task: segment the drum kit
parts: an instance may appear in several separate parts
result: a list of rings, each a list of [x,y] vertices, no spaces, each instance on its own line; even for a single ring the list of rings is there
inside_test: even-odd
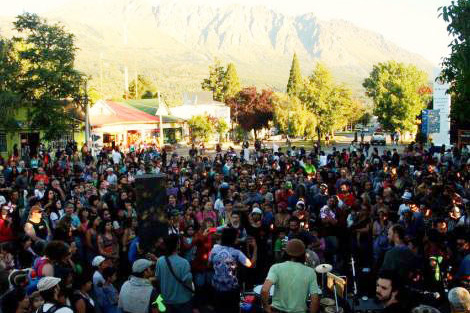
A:
[[[334,299],[326,297],[322,297],[320,300],[321,313],[342,313],[345,311],[338,304],[338,298],[336,284],[335,280],[331,280],[333,281],[333,289]],[[328,290],[325,280],[326,276],[338,277],[330,273],[333,269],[332,264],[321,264],[315,267],[315,271],[319,274],[321,274],[321,287],[322,295]]]
[[[343,308],[338,305],[338,293],[342,298],[344,289],[337,290],[335,278],[344,281],[340,278],[332,274],[333,266],[329,264],[321,264],[315,267],[316,273],[321,274],[321,294],[325,295],[328,289],[332,291],[334,298],[329,298],[323,295],[320,301],[321,313],[344,313]],[[244,299],[242,299],[242,312],[250,312],[254,309],[261,309],[261,295],[262,285],[258,285],[254,287],[253,292],[244,293]],[[269,295],[271,299],[274,294],[274,284],[270,289]],[[333,282],[330,289],[328,285]],[[328,284],[326,281],[328,276]]]

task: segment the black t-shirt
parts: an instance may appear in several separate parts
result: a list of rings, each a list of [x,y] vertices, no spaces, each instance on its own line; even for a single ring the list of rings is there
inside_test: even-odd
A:
[[[48,235],[48,230],[47,225],[44,219],[40,219],[42,220],[38,223],[34,223],[33,221],[29,220],[28,221],[33,227],[35,231],[36,236],[41,239],[46,240]]]

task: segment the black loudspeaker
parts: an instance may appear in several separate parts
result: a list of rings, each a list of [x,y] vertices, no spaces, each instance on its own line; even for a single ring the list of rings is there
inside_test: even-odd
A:
[[[162,174],[146,174],[142,175],[136,176],[135,180],[136,202],[136,208],[139,224],[138,234],[140,239],[140,247],[145,251],[149,251],[153,250],[154,243],[160,238],[166,236],[168,233],[168,229],[167,216],[165,211],[166,199],[166,175]]]

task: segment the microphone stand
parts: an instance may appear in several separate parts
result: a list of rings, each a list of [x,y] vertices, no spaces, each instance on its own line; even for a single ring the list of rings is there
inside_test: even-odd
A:
[[[353,255],[351,253],[351,260],[353,279],[353,298],[351,304],[352,302],[352,312],[355,312],[355,308],[356,304],[360,304],[356,302],[359,302],[357,286],[356,279],[355,263]]]

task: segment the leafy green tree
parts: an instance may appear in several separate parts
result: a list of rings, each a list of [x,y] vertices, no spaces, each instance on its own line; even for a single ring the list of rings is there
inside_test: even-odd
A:
[[[224,77],[224,83],[223,94],[224,100],[233,97],[241,90],[241,86],[240,82],[235,65],[234,63],[228,63],[226,71]]]
[[[273,101],[275,109],[275,122],[277,126],[282,132],[295,136],[306,136],[311,137],[315,136],[315,129],[317,121],[317,118],[312,111],[308,108],[306,104],[301,102],[297,97],[288,95],[283,93],[275,93],[273,97]]]
[[[103,99],[103,97],[96,87],[89,87],[87,91],[88,100],[91,105],[102,99]]]
[[[232,120],[238,123],[244,130],[249,131],[254,130],[255,140],[257,137],[257,132],[262,129],[268,127],[270,121],[272,121],[274,116],[274,109],[272,95],[272,91],[268,90],[264,90],[260,93],[257,92],[256,87],[245,87],[236,96],[227,100],[227,104],[231,107]]]
[[[142,75],[138,75],[137,78],[137,96],[136,93],[136,81],[134,78],[130,83],[128,92],[129,98],[134,99],[150,99],[155,97],[156,96],[157,88],[154,83],[149,77]]]
[[[443,68],[441,78],[450,84],[450,92],[453,94],[451,115],[453,120],[457,122],[457,127],[467,127],[470,123],[470,29],[469,25],[470,17],[470,2],[467,0],[452,1],[450,5],[439,8],[440,14],[444,21],[448,23],[447,31],[453,38],[450,44],[451,52],[450,56],[446,57],[442,62]]]
[[[291,96],[298,96],[300,93],[302,88],[303,82],[303,80],[298,59],[295,53],[294,54],[291,66],[289,78],[287,86],[287,93]]]
[[[358,123],[363,125],[364,126],[368,125],[370,121],[372,118],[372,114],[370,112],[366,111],[364,111],[358,121],[357,121]]]
[[[428,84],[428,78],[426,73],[418,69],[413,65],[407,65],[393,61],[385,62],[374,66],[368,78],[366,78],[363,84],[367,95],[374,101],[374,113],[378,118],[378,120],[386,131],[393,131],[397,130],[406,131],[414,131],[416,127],[416,118],[425,107],[429,98],[429,94],[420,92],[421,89]]]
[[[59,24],[48,24],[46,20],[42,19],[36,14],[25,13],[18,16],[13,26],[20,36],[13,39],[20,46],[19,55],[21,62],[20,78],[18,84],[18,92],[22,95],[22,99],[30,109],[30,122],[36,127],[44,130],[44,139],[49,140],[58,138],[65,132],[70,129],[71,116],[65,110],[68,98],[77,98],[82,79],[80,74],[74,67],[76,48],[73,35],[65,31],[64,27]]]
[[[213,99],[217,101],[224,102],[225,75],[227,73],[223,65],[222,67],[220,60],[215,59],[214,64],[209,67],[209,77],[203,80],[202,85],[203,90],[211,91],[213,94]]]
[[[15,111],[19,102],[21,102],[21,96],[18,92],[18,79],[20,72],[20,64],[17,52],[12,41],[5,38],[0,38],[0,116],[3,116],[0,120],[0,127],[10,130],[18,128],[18,125],[15,120]]]
[[[208,116],[204,115],[198,115],[192,117],[188,122],[192,143],[198,139],[203,140],[201,141],[207,142],[215,130],[213,121]]]
[[[229,127],[229,126],[226,121],[222,118],[220,118],[216,120],[215,127],[215,131],[218,133],[220,142],[221,141],[223,141],[224,135],[227,131]]]

